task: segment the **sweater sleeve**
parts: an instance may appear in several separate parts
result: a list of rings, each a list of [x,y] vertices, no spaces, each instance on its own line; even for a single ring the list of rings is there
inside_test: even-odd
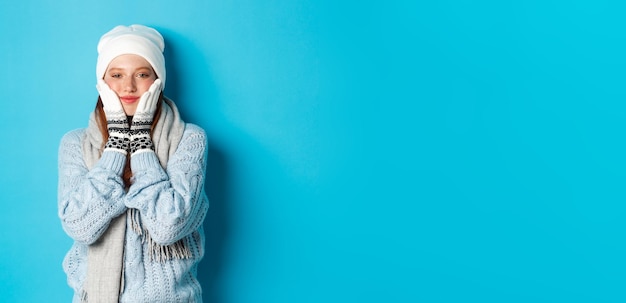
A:
[[[59,150],[59,160],[58,209],[63,228],[69,236],[80,243],[91,244],[95,242],[108,227],[111,220],[123,213],[126,209],[124,202],[125,191],[123,181],[121,177],[127,156],[114,151],[105,151],[91,170],[87,169],[82,153],[81,142],[83,131],[68,132],[62,139]]]
[[[204,185],[207,151],[206,135],[202,129],[192,124],[187,124],[185,131],[176,151],[169,159],[166,171],[162,168],[156,155],[152,150],[131,155],[131,168],[133,172],[134,181],[130,187],[127,195],[126,206],[139,210],[142,225],[149,233],[152,239],[160,245],[169,245],[190,234],[199,228],[203,221],[208,209],[208,203],[203,189]]]

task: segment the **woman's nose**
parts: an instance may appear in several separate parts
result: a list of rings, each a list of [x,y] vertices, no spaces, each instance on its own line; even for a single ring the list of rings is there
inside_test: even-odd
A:
[[[135,79],[132,77],[130,77],[125,79],[124,86],[125,91],[129,92],[133,92],[136,90],[136,86]]]

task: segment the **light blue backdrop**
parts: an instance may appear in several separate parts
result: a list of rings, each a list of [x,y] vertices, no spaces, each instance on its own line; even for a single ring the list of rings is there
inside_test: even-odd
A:
[[[0,148],[2,199],[0,215],[0,302],[68,302],[72,296],[60,264],[71,242],[61,229],[56,207],[57,147],[63,133],[85,125],[95,102],[95,49],[99,36],[117,24],[141,23],[159,28],[167,40],[168,95],[178,101],[185,119],[206,128],[210,143],[207,191],[212,203],[206,222],[207,254],[199,269],[206,303],[295,302],[626,302],[625,163],[626,6],[618,1],[316,1],[201,1],[23,1],[5,1],[0,6]]]

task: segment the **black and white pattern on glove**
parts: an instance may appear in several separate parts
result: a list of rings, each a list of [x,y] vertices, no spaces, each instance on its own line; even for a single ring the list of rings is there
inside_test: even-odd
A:
[[[106,84],[104,80],[100,79],[97,84],[96,87],[99,92],[107,122],[108,139],[105,145],[105,150],[112,150],[126,154],[127,154],[130,145],[129,130],[129,125],[122,105],[116,93]]]
[[[119,152],[126,154],[130,148],[129,128],[126,118],[118,117],[117,119],[107,120],[108,130],[109,136],[104,148],[107,149],[112,149]]]
[[[130,140],[130,150],[131,154],[141,150],[154,150],[154,145],[150,135],[152,121],[135,121],[134,119],[131,125]]]
[[[105,145],[105,149],[116,149],[124,151],[127,151],[129,146],[130,140],[127,138],[123,138],[110,136],[108,140]]]
[[[139,101],[130,126],[130,151],[132,155],[137,152],[153,150],[154,152],[154,145],[151,138],[151,129],[158,102],[161,102],[162,82],[160,79],[156,79],[147,91],[143,93]]]

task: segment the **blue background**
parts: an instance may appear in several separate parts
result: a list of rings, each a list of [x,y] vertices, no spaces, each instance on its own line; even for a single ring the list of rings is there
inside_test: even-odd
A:
[[[142,23],[159,29],[165,37],[168,74],[166,94],[177,101],[186,120],[206,128],[210,145],[206,188],[212,203],[206,221],[207,253],[199,272],[206,302],[237,303],[262,302],[626,302],[625,189],[626,147],[624,143],[626,47],[624,31],[626,6],[620,1],[451,1],[329,1],[325,0],[225,1],[52,1],[5,1],[0,6],[0,143],[2,206],[0,213],[0,302],[69,302],[72,294],[60,265],[72,242],[61,229],[56,203],[58,141],[66,131],[85,126],[96,99],[95,80],[96,45],[100,36],[117,24]]]

